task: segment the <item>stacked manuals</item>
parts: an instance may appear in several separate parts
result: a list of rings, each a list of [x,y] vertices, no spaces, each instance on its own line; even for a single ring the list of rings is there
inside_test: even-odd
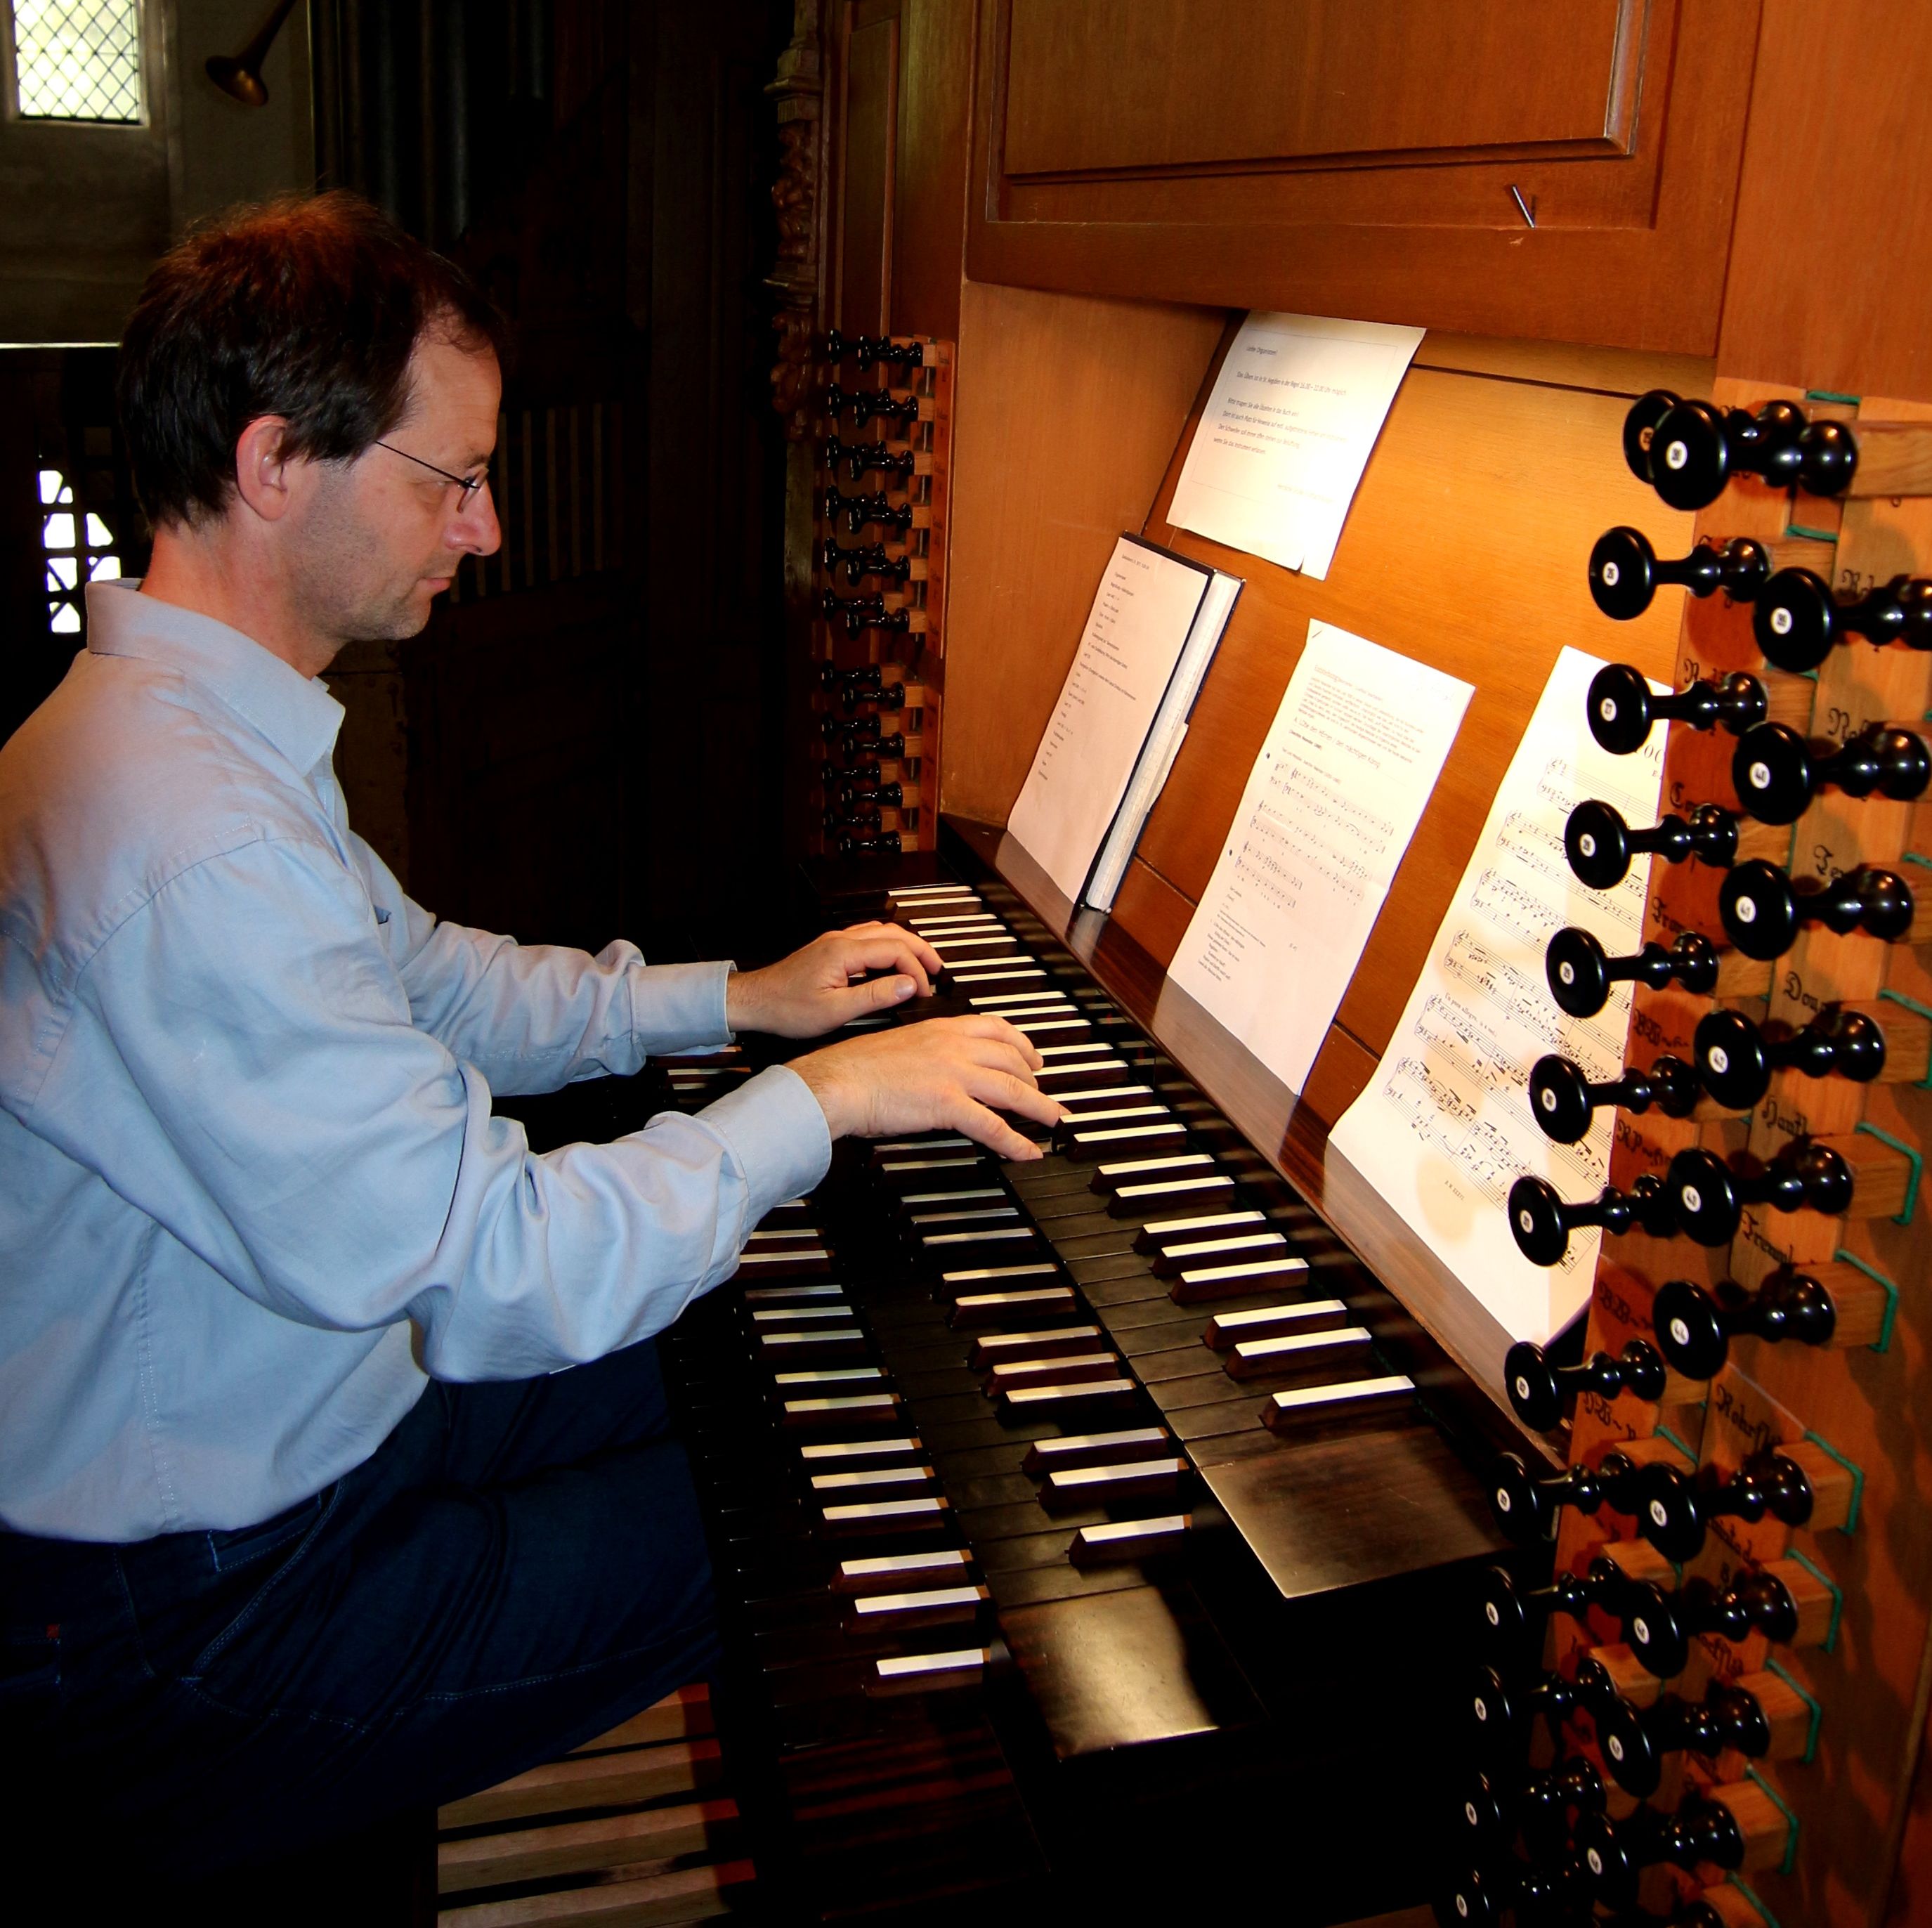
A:
[[[1190,713],[1243,584],[1240,580],[1129,534],[1120,536],[1105,573],[1074,658],[1008,827],[1070,901],[1109,910],[1137,841],[1184,739]]]

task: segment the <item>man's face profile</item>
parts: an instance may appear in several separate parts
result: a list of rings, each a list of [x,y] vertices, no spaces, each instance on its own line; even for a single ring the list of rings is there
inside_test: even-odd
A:
[[[500,531],[488,487],[466,493],[424,464],[462,478],[482,473],[494,446],[502,383],[495,355],[425,335],[411,354],[410,404],[394,429],[357,458],[346,463],[320,463],[302,513],[289,530],[293,585],[317,632],[336,643],[401,640],[418,634],[428,623],[434,596],[448,587],[464,555],[492,554],[500,545]]]

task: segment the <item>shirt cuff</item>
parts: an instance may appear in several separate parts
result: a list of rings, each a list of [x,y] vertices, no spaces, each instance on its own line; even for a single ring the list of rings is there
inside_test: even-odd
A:
[[[789,1067],[773,1065],[695,1114],[728,1142],[744,1173],[748,1193],[746,1230],[753,1228],[772,1207],[809,1192],[823,1180],[831,1162],[832,1140],[825,1115],[808,1086]]]
[[[640,1057],[720,1048],[733,1041],[726,1021],[726,982],[734,966],[726,962],[634,966],[628,975],[633,1038]]]

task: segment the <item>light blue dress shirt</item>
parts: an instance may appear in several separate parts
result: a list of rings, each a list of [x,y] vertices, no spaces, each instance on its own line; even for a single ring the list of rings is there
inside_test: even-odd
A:
[[[237,632],[118,584],[90,587],[88,643],[55,694],[0,751],[0,1521],[19,1532],[98,1542],[254,1524],[308,1496],[368,1458],[435,1378],[470,1380],[526,1377],[595,1358],[668,1326],[694,1297],[730,1273],[746,1235],[771,1206],[817,1183],[830,1155],[824,1113],[795,1074],[768,1069],[693,1118],[668,1113],[620,1141],[532,1156],[520,1125],[491,1114],[491,1090],[530,1093],[639,1068],[646,1055],[725,1043],[725,964],[647,967],[632,945],[614,942],[598,955],[517,943],[433,919],[349,827],[330,759],[343,710],[325,689]]]

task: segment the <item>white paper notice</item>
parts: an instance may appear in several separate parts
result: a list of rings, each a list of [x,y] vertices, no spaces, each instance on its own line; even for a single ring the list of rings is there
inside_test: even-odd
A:
[[[1068,898],[1077,902],[1104,836],[1114,817],[1211,577],[1206,570],[1124,535],[1118,542],[1096,597],[1074,659],[1007,827]]]
[[[1532,1265],[1516,1248],[1504,1207],[1509,1187],[1525,1172],[1546,1176],[1565,1199],[1594,1198],[1606,1180],[1613,1113],[1600,1110],[1586,1139],[1574,1147],[1555,1144],[1533,1122],[1526,1088],[1536,1059],[1561,1051],[1595,1082],[1617,1078],[1622,1065],[1631,993],[1623,984],[1597,1018],[1580,1021],[1561,1014],[1547,993],[1543,957],[1551,934],[1566,924],[1589,929],[1613,956],[1640,949],[1648,866],[1641,860],[1615,890],[1592,891],[1571,875],[1563,851],[1564,824],[1576,802],[1593,797],[1610,801],[1634,824],[1655,821],[1666,731],[1656,730],[1642,752],[1619,758],[1601,750],[1587,731],[1585,698],[1599,660],[1568,647],[1562,653],[1508,769],[1430,954],[1374,1078],[1336,1126],[1330,1139],[1514,1338],[1542,1341],[1568,1321],[1588,1296],[1600,1238],[1594,1231],[1572,1235],[1564,1262],[1550,1269]]]
[[[1390,405],[1424,331],[1418,328],[1276,313],[1250,314],[1223,361],[1176,488],[1169,518],[1172,524],[1318,578],[1326,577],[1354,494]]]
[[[1170,969],[1170,977],[1293,1089],[1304,1085],[1461,722],[1472,686],[1338,629],[1311,621],[1306,643],[1255,765],[1212,875]]]

